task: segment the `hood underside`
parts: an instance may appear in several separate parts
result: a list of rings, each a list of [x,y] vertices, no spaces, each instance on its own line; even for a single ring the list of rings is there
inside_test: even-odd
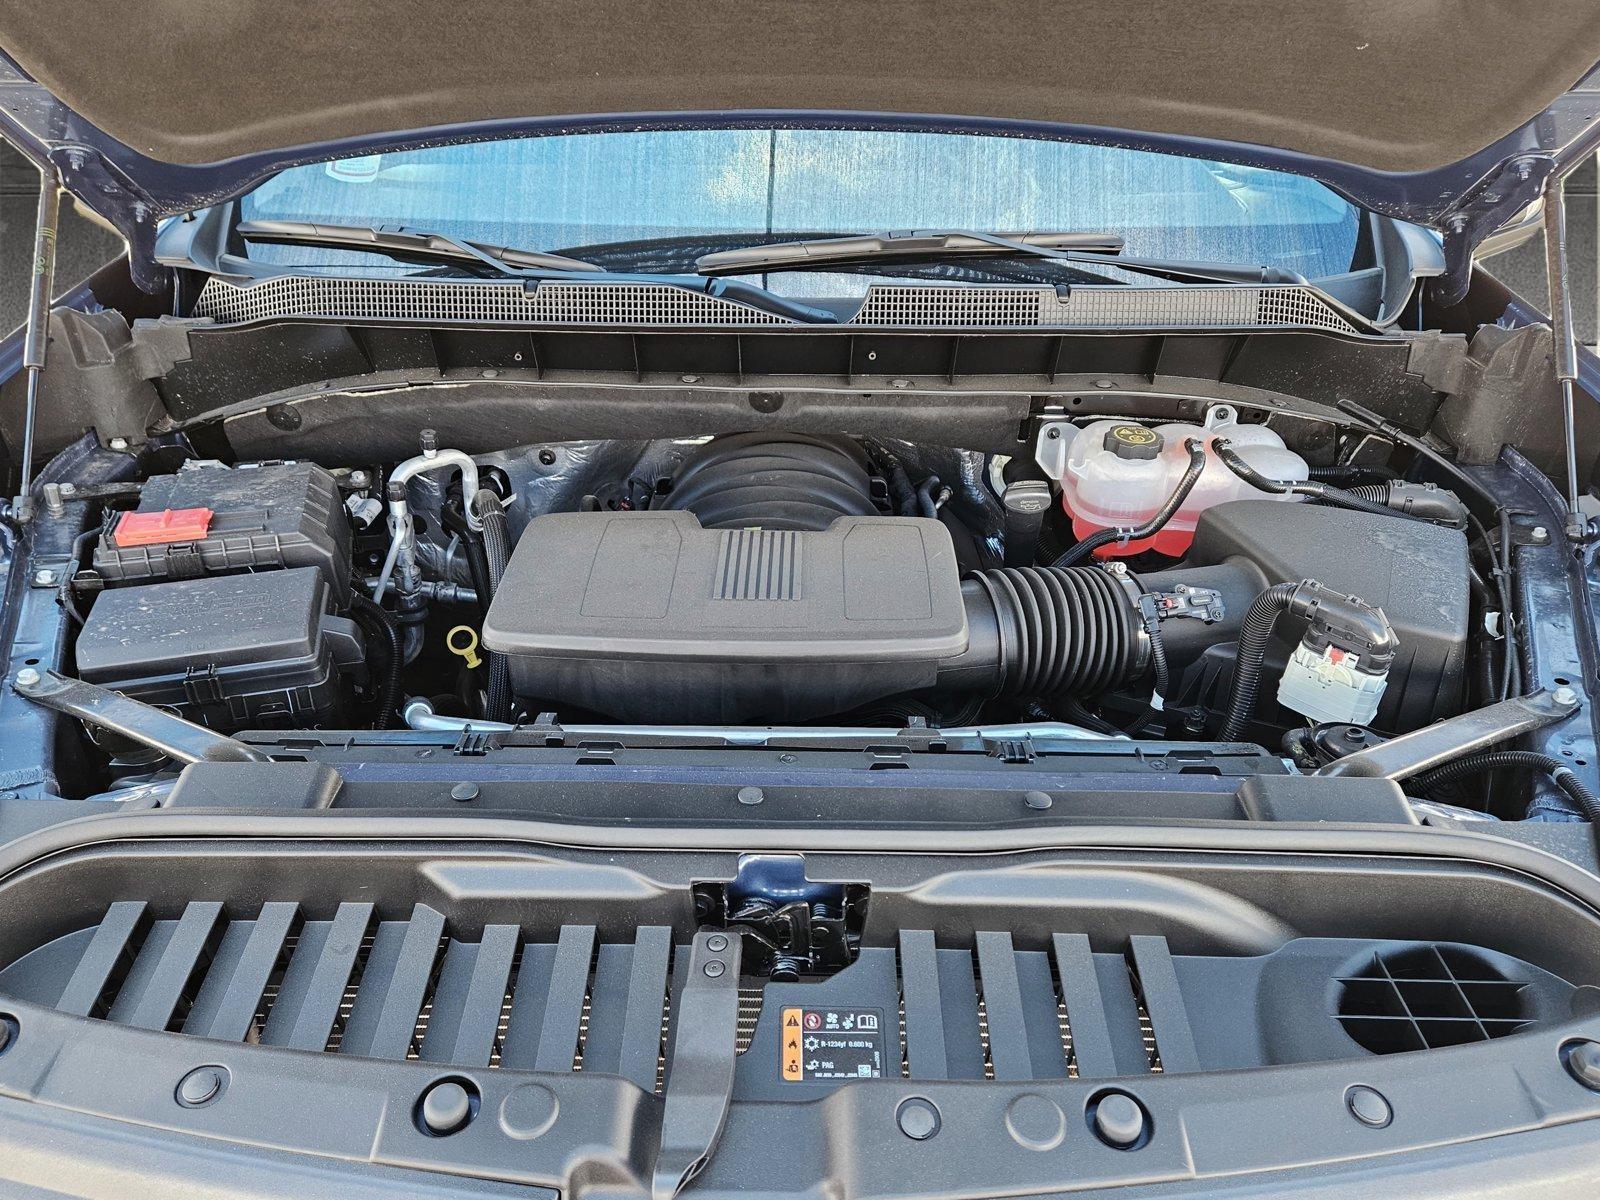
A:
[[[430,0],[362,0],[292,9],[262,0],[229,0],[197,9],[167,0],[125,0],[110,10],[78,0],[7,0],[0,4],[0,36],[12,58],[80,115],[140,153],[174,163],[214,162],[283,147],[358,138],[387,131],[531,116],[689,110],[820,109],[891,113],[940,113],[1136,130],[1263,145],[1386,171],[1425,171],[1465,159],[1540,113],[1600,59],[1600,9],[1589,0],[1343,0],[1304,6],[1257,0],[1002,4],[957,0],[878,0],[877,4],[707,0],[693,4],[608,0],[530,5],[523,0],[479,0],[442,9]]]
[[[1600,93],[1572,91],[1600,58],[1600,9],[1590,0],[1344,0],[1301,6],[1254,0],[978,4],[972,0],[881,0],[874,2],[587,0],[581,3],[474,0],[442,9],[428,0],[359,0],[290,9],[267,0],[227,0],[198,9],[172,0],[125,0],[110,9],[81,0],[0,0],[0,47],[20,71],[0,70],[0,131],[55,161],[67,186],[129,234],[137,253],[149,239],[136,225],[215,202],[292,163],[436,142],[585,127],[794,120],[973,129],[1106,142],[1276,167],[1317,177],[1368,208],[1446,229],[1468,244],[1534,194],[1545,173],[1592,128]],[[1511,163],[1515,180],[1500,187],[1493,177]]]

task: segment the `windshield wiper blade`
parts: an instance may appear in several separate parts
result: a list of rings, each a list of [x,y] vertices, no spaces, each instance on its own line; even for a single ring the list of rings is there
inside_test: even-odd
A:
[[[799,271],[865,265],[886,259],[918,259],[934,262],[950,258],[977,255],[1030,257],[1072,264],[1108,267],[1184,282],[1267,284],[1307,284],[1306,278],[1295,272],[1276,267],[1121,256],[1124,240],[1114,235],[1081,232],[1064,233],[991,234],[974,231],[921,231],[917,232],[871,234],[758,245],[703,256],[695,262],[699,273],[716,276],[771,271]]]
[[[352,226],[289,220],[240,221],[235,231],[247,241],[283,244],[324,246],[431,260],[478,263],[510,275],[529,270],[551,270],[602,273],[604,269],[576,258],[534,250],[519,249],[464,239],[432,231],[413,230],[400,226]]]
[[[388,227],[343,226],[294,221],[254,221],[237,224],[236,229],[246,240],[301,245],[320,245],[365,250],[397,256],[480,263],[511,279],[590,284],[663,285],[731,301],[804,324],[838,323],[840,317],[832,311],[792,300],[746,281],[677,274],[620,273],[565,255],[503,247],[439,234]]]
[[[777,269],[819,269],[831,266],[891,258],[938,260],[953,257],[1015,255],[1020,252],[1080,250],[1109,254],[1119,253],[1124,247],[1123,239],[1117,235],[1083,232],[1041,232],[989,234],[972,231],[901,231],[817,238],[753,245],[704,255],[695,261],[700,274],[725,275]]]

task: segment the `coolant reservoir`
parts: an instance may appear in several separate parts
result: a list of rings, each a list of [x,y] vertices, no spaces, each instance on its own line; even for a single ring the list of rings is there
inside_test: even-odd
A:
[[[1225,438],[1240,457],[1269,479],[1305,481],[1309,473],[1305,460],[1285,446],[1278,433],[1261,424],[1240,424],[1232,406],[1216,405],[1208,412],[1205,426],[1179,422],[1150,427],[1123,420],[1099,420],[1080,427],[1052,424],[1041,433],[1038,458],[1042,467],[1062,484],[1064,509],[1071,518],[1075,535],[1079,540],[1107,528],[1128,529],[1138,527],[1157,513],[1178,485],[1190,463],[1185,441],[1199,437],[1207,448],[1207,464],[1189,496],[1160,532],[1149,538],[1108,545],[1098,552],[1099,557],[1129,556],[1149,550],[1179,558],[1189,549],[1200,514],[1214,505],[1242,498],[1300,501],[1302,496],[1265,493],[1236,476],[1211,450],[1212,442]]]

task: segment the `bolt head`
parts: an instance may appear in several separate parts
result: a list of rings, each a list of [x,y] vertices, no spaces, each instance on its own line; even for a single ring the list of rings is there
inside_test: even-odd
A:
[[[1567,706],[1579,703],[1579,695],[1573,687],[1563,685],[1556,688],[1552,694],[1552,698],[1557,705]]]
[[[1542,525],[1533,527],[1530,532],[1530,536],[1533,542],[1542,544],[1548,542],[1550,537],[1548,529]]]
[[[729,943],[727,936],[722,934],[712,934],[707,938],[706,945],[707,950],[715,953],[719,953],[727,950]]]
[[[16,673],[15,681],[18,686],[27,687],[37,686],[41,680],[40,672],[32,668],[23,668]]]
[[[357,488],[362,488],[367,486],[369,482],[369,477],[366,471],[362,470],[354,470],[349,473],[348,481],[351,486]]]
[[[129,447],[129,443],[127,438],[118,436],[111,438],[108,445],[111,450],[117,452],[125,452]]]
[[[36,587],[53,587],[57,582],[57,576],[55,571],[50,569],[41,569],[34,574],[33,581]]]
[[[75,484],[68,482],[64,482],[59,485],[59,491],[62,496],[71,496],[76,494],[77,490]]]
[[[705,975],[710,978],[718,978],[725,974],[726,970],[726,964],[719,960],[714,959],[705,963],[703,970]]]
[[[899,389],[909,388],[912,385],[910,379],[897,378],[890,380],[890,386]]]

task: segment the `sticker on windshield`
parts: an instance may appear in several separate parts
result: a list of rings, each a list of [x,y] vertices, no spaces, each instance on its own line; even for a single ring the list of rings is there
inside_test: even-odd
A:
[[[883,1077],[883,1022],[881,1009],[785,1007],[781,1015],[781,1055],[782,1077],[785,1082],[828,1081]]]

